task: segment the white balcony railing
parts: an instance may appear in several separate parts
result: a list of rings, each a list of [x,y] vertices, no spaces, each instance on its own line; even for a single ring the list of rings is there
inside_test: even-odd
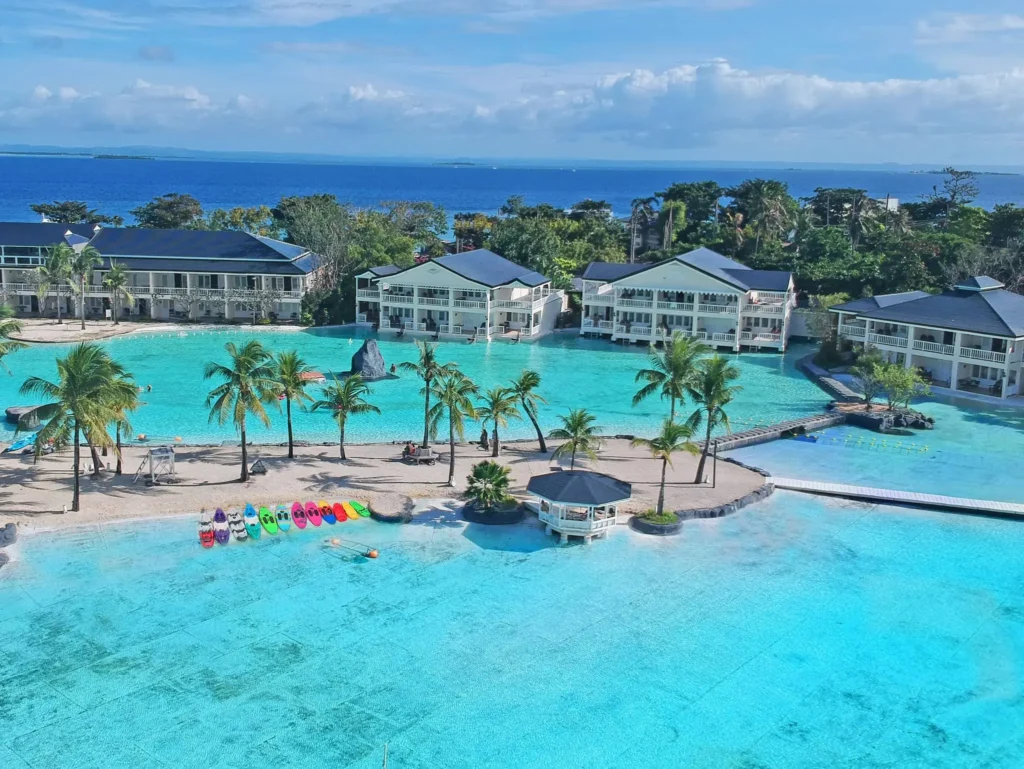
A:
[[[868,341],[873,344],[882,345],[893,347],[904,348],[908,347],[908,339],[904,337],[874,334],[868,334]]]
[[[492,308],[499,309],[530,310],[532,309],[532,302],[513,300],[498,300],[492,302]]]
[[[364,313],[358,313],[356,317],[357,322],[360,323],[366,323],[367,321],[367,315]]]
[[[357,289],[356,293],[357,299],[380,300],[381,295],[379,289]]]
[[[426,297],[419,297],[417,302],[421,305],[438,306],[448,306],[449,302],[448,298]]]
[[[697,339],[705,342],[708,338],[707,332],[703,331],[698,331],[694,333],[693,332],[692,336]]]
[[[844,324],[840,326],[840,332],[843,336],[861,339],[865,338],[867,332],[866,330],[866,326]]]
[[[698,308],[698,312],[706,314],[714,314],[735,313],[738,305],[699,304]]]
[[[771,343],[776,344],[781,342],[782,337],[781,333],[774,333],[763,331],[743,331],[741,334],[741,341],[758,343],[756,342]]]
[[[549,525],[554,529],[561,532],[585,534],[603,531],[615,526],[616,522],[614,515],[603,518],[577,520],[566,518],[560,518],[554,513],[541,511],[538,516],[540,521]]]
[[[614,295],[610,293],[599,294],[593,293],[585,293],[583,297],[583,304],[591,304],[612,305],[614,302]]]
[[[410,331],[415,329],[415,325],[413,321],[407,320],[403,322],[403,328]]]
[[[913,348],[919,351],[928,352],[951,356],[954,355],[955,349],[953,345],[949,345],[921,340],[914,340],[913,344]]]
[[[391,304],[414,304],[414,298],[412,295],[396,294],[390,294],[384,291],[381,295],[381,299],[382,303]]]
[[[718,333],[712,333],[711,338],[712,342],[719,343],[735,344],[736,340],[736,334]]]
[[[614,327],[614,321],[599,321],[598,328],[603,331],[612,331]]]
[[[633,299],[617,299],[617,306],[633,308],[652,308],[653,304],[653,300]]]
[[[487,306],[486,302],[465,300],[453,300],[452,305],[457,308],[472,309],[479,309],[486,310]]]
[[[966,358],[1001,363],[1005,363],[1007,357],[1006,353],[967,347],[961,347],[960,356]]]
[[[781,315],[785,314],[785,306],[780,304],[762,304],[749,304],[744,307],[744,311],[748,313],[763,315]]]
[[[385,318],[381,318],[379,326],[382,329],[387,329],[391,328],[391,324],[389,318],[383,317]]]
[[[671,310],[683,312],[692,312],[694,308],[694,303],[682,303],[663,301],[659,300],[656,307],[660,310]]]

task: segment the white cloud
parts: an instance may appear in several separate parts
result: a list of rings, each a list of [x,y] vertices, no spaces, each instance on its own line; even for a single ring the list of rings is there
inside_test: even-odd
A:
[[[932,45],[971,42],[990,35],[1006,33],[1024,34],[1024,15],[1010,14],[944,14],[919,21],[917,28],[917,39],[919,43]]]
[[[915,42],[919,53],[925,60],[946,71],[962,73],[983,73],[1009,70],[1024,65],[1024,15],[1014,14],[939,14],[917,22]]]

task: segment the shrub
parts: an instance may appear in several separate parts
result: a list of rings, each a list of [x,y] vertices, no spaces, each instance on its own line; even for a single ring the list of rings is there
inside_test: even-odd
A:
[[[492,461],[484,461],[474,466],[471,473],[467,478],[467,494],[477,507],[482,510],[492,510],[504,503],[510,502],[512,497],[508,494],[510,469]]]
[[[304,326],[314,326],[314,319],[312,313],[308,312],[302,312],[300,319],[300,324]]]
[[[674,512],[666,511],[660,514],[654,509],[650,509],[638,516],[645,521],[654,524],[672,524],[678,522],[678,517]]]

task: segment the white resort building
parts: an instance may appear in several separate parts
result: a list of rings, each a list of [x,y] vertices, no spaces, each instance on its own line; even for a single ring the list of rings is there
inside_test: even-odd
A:
[[[605,336],[614,341],[645,343],[663,341],[678,332],[701,339],[711,346],[738,351],[742,348],[761,348],[784,351],[789,337],[791,311],[795,304],[795,292],[791,272],[753,270],[704,247],[655,264],[634,264],[590,263],[583,275],[583,312],[580,333]]]
[[[165,230],[140,228],[112,228],[81,224],[43,223],[0,223],[0,298],[22,315],[55,316],[59,302],[62,314],[77,314],[79,299],[67,284],[42,286],[38,271],[51,247],[62,242],[77,250],[92,245],[103,257],[87,284],[84,298],[87,317],[106,317],[115,304],[104,279],[112,263],[122,264],[129,272],[131,302],[120,301],[122,318],[240,320],[267,317],[284,321],[299,321],[302,301],[319,259],[306,248],[238,231]]]
[[[372,268],[356,275],[356,317],[358,323],[377,324],[381,330],[404,331],[442,336],[449,335],[488,339],[495,335],[507,335],[517,339],[532,339],[551,332],[567,301],[563,291],[552,289],[549,279],[514,263],[488,250],[480,249],[428,260],[405,269],[390,267]]]
[[[1005,290],[1002,284],[992,278],[981,276],[962,281],[949,291],[934,295],[918,291],[863,298],[832,307],[831,311],[837,315],[839,337],[846,347],[870,346],[881,352],[889,361],[919,368],[933,386],[1005,398],[1021,394],[1022,354],[1024,347],[1024,297]]]

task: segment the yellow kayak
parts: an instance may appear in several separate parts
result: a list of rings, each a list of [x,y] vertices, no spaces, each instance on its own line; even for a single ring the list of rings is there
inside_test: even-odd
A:
[[[342,502],[342,506],[347,516],[351,520],[356,520],[360,518],[359,514],[352,506],[349,502]]]

